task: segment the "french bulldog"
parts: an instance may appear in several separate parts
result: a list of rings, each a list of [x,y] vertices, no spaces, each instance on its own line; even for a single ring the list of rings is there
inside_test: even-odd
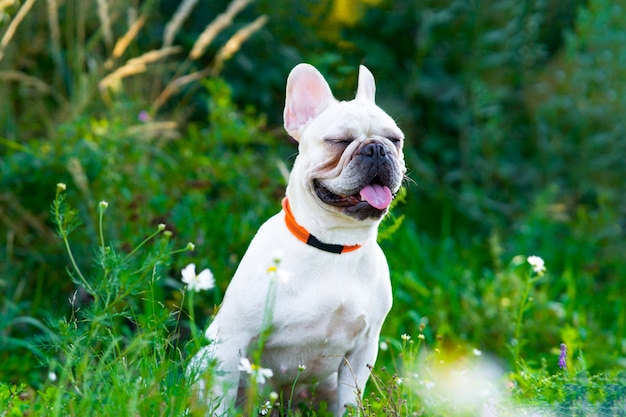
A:
[[[284,126],[288,134],[298,142],[298,153],[291,171],[281,211],[263,224],[251,242],[227,290],[221,307],[206,331],[210,343],[198,352],[191,365],[198,376],[207,368],[209,361],[216,361],[217,367],[205,397],[213,415],[228,415],[243,391],[241,384],[251,377],[244,373],[263,372],[273,390],[292,400],[294,406],[301,402],[315,406],[323,400],[334,415],[343,416],[347,404],[358,404],[378,353],[379,337],[383,322],[393,303],[389,270],[385,256],[377,243],[377,228],[402,184],[406,170],[402,150],[405,137],[392,118],[375,104],[375,83],[373,75],[365,66],[360,66],[356,96],[352,101],[336,101],[324,77],[310,64],[298,64],[287,79]]]

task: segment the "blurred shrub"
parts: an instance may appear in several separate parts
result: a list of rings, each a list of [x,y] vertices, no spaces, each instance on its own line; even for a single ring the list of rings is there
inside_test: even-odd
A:
[[[206,82],[210,97],[210,128],[191,127],[186,136],[174,139],[156,138],[145,132],[153,128],[150,124],[133,122],[136,113],[120,114],[114,119],[83,118],[62,127],[56,137],[31,142],[17,150],[7,151],[0,166],[2,197],[11,203],[6,209],[2,237],[14,236],[7,261],[0,280],[9,298],[38,300],[37,309],[68,308],[67,297],[73,291],[65,272],[66,259],[60,243],[51,231],[47,212],[56,183],[65,182],[73,190],[71,202],[77,209],[84,225],[74,233],[75,253],[79,265],[90,264],[94,254],[91,249],[97,242],[97,201],[107,200],[110,219],[105,235],[115,242],[136,242],[161,222],[174,232],[173,239],[180,244],[195,243],[196,252],[179,260],[184,263],[191,262],[213,269],[220,288],[224,289],[247,244],[262,221],[279,209],[279,200],[284,190],[281,163],[294,149],[280,144],[262,131],[264,121],[237,112],[231,103],[229,89],[221,80]],[[222,293],[218,289],[213,300],[204,300],[203,322],[211,315],[213,303],[221,302]],[[26,327],[4,328],[18,337]],[[45,293],[57,295],[50,299]]]
[[[626,88],[624,84],[626,54],[623,47],[626,37],[626,24],[624,20],[626,2],[590,1],[588,8],[581,9],[575,31],[568,33],[565,49],[542,74],[529,95],[535,109],[533,115],[540,157],[537,162],[541,165],[542,182],[554,184],[559,187],[559,197],[570,207],[580,206],[584,210],[595,212],[611,210],[616,223],[612,229],[597,229],[598,233],[610,240],[623,235],[619,223],[626,216],[626,168],[622,162],[622,157],[626,152],[626,123],[622,116],[626,110]],[[575,215],[575,209],[569,213]]]
[[[604,323],[607,341],[621,347],[617,350],[624,354],[623,346],[626,329],[623,294],[625,290],[626,263],[624,262],[626,225],[626,168],[622,161],[622,155],[626,154],[626,125],[623,116],[626,112],[626,88],[624,84],[626,55],[624,48],[626,37],[626,1],[591,0],[585,8],[580,9],[574,31],[567,32],[565,48],[538,78],[528,95],[533,117],[537,147],[536,165],[543,184],[554,184],[548,198],[552,201],[546,212],[562,224],[560,233],[554,235],[563,243],[556,245],[555,252],[562,256],[567,285],[565,298],[569,317],[583,328],[593,327],[591,323]],[[593,345],[599,342],[593,329],[582,337],[584,344]],[[605,361],[612,355],[609,351],[602,355]],[[583,293],[591,293],[596,297],[584,298]]]
[[[97,203],[106,200],[112,220],[107,223],[106,237],[127,252],[160,223],[167,224],[177,244],[195,243],[196,252],[177,261],[184,264],[193,261],[214,271],[219,287],[210,299],[199,300],[202,323],[209,318],[245,248],[261,221],[279,209],[279,199],[284,191],[283,162],[295,149],[269,135],[263,118],[238,109],[231,100],[231,90],[217,75],[224,63],[236,53],[241,44],[264,24],[265,18],[231,26],[238,13],[250,2],[246,0],[235,1],[214,20],[204,18],[204,27],[192,41],[185,37],[185,48],[175,45],[183,35],[172,29],[173,16],[160,17],[154,1],[126,3],[95,1],[2,2],[0,25],[0,93],[6,98],[0,102],[0,283],[0,301],[0,362],[8,366],[2,368],[0,379],[26,378],[37,385],[39,376],[22,372],[42,357],[36,338],[49,330],[41,318],[66,312],[74,288],[65,271],[68,263],[60,242],[53,232],[48,212],[57,182],[65,182],[71,190],[69,203],[76,208],[83,226],[74,232],[74,251],[79,267],[92,263],[97,240]],[[169,308],[180,302],[178,292],[166,293]],[[78,306],[88,304],[85,294],[78,294]],[[182,265],[172,265],[171,275],[176,276]],[[188,124],[200,115],[202,123]],[[226,30],[224,37],[210,39]],[[28,352],[22,357],[13,354]]]
[[[233,246],[238,247],[249,238],[266,211],[276,209],[267,199],[280,196],[283,191],[279,162],[281,153],[292,152],[286,145],[281,152],[281,146],[274,138],[262,132],[263,120],[237,113],[231,101],[229,89],[222,81],[214,80],[205,83],[210,94],[209,106],[211,113],[208,128],[191,127],[185,137],[168,138],[158,122],[137,122],[133,111],[108,119],[82,118],[61,127],[58,136],[36,141],[7,152],[1,165],[3,197],[17,203],[7,215],[13,219],[8,229],[20,233],[20,239],[27,238],[32,229],[29,219],[45,232],[47,227],[47,206],[56,182],[65,182],[82,193],[76,203],[86,223],[86,239],[93,244],[97,237],[94,226],[97,201],[106,200],[117,218],[126,220],[118,223],[120,229],[111,231],[115,239],[124,240],[143,234],[159,223],[166,223],[181,234],[180,238],[200,243],[219,242],[224,244],[204,249],[202,255],[228,260],[233,249],[229,243],[238,236],[245,240]],[[29,257],[36,246],[26,247],[27,252],[21,252],[22,244],[14,253],[18,258]],[[245,218],[241,223],[228,220],[235,211]],[[41,240],[30,244],[39,246]]]

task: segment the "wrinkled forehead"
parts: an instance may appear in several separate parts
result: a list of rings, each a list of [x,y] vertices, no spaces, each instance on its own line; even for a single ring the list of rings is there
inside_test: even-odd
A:
[[[404,135],[391,117],[376,105],[362,100],[355,100],[347,102],[339,102],[328,107],[304,132],[306,136],[314,135],[316,140],[333,139],[364,139],[378,137],[393,139],[403,139]]]

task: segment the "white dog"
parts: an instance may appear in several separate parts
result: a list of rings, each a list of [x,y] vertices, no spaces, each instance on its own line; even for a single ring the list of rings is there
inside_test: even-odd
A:
[[[268,380],[275,391],[294,396],[294,405],[303,401],[326,401],[330,410],[338,416],[343,415],[346,404],[357,404],[377,356],[380,330],[393,302],[387,262],[376,240],[377,229],[404,177],[403,134],[392,118],[375,104],[375,83],[372,74],[364,66],[360,67],[356,99],[344,103],[336,100],[323,76],[312,65],[300,64],[293,69],[288,77],[284,118],[285,129],[299,144],[299,152],[290,175],[282,210],[263,224],[249,246],[227,290],[222,306],[205,335],[212,342],[196,355],[191,367],[198,373],[207,368],[208,360],[217,360],[218,369],[207,397],[215,415],[225,415],[234,406],[240,386],[242,359],[252,361],[255,350],[260,349],[260,362],[252,366],[270,369],[273,375]],[[295,393],[290,392],[297,377]]]

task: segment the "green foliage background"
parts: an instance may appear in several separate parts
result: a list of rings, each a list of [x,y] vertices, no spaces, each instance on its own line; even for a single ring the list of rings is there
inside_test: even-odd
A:
[[[68,199],[83,224],[71,234],[78,265],[88,270],[98,253],[98,201],[109,202],[104,232],[111,244],[126,254],[162,222],[173,233],[171,241],[181,247],[193,241],[196,250],[172,257],[162,268],[157,294],[164,309],[181,308],[180,269],[190,262],[211,269],[217,278],[216,291],[195,298],[199,327],[206,325],[256,228],[278,209],[289,168],[297,149],[280,127],[285,81],[289,71],[297,62],[311,62],[326,76],[339,99],[352,98],[359,63],[369,66],[377,79],[377,102],[396,119],[407,135],[406,154],[410,178],[405,199],[393,209],[393,218],[404,216],[403,224],[382,244],[391,265],[395,304],[384,328],[384,338],[397,345],[401,334],[424,333],[427,343],[454,351],[469,346],[498,356],[513,370],[523,363],[556,371],[559,344],[566,342],[572,354],[584,352],[585,368],[593,372],[620,372],[626,367],[625,279],[626,153],[626,3],[621,0],[531,0],[323,1],[259,0],[244,8],[196,60],[188,56],[207,24],[228,7],[228,1],[200,2],[176,34],[176,53],[148,64],[145,70],[103,88],[102,81],[129,60],[161,47],[163,31],[180,2],[172,1],[107,1],[114,39],[119,41],[139,15],[147,20],[122,54],[115,57],[113,43],[107,41],[98,2],[67,0],[58,7],[59,35],[51,31],[50,2],[34,2],[12,37],[6,35],[26,1],[9,1],[0,8],[0,354],[0,381],[42,388],[51,362],[63,360],[41,344],[54,330],[52,323],[74,311],[67,301],[77,288],[67,275],[68,259],[48,212],[58,182],[68,184]],[[516,255],[544,257],[549,272],[532,289],[524,321],[522,358],[512,357],[510,348],[525,283]],[[232,57],[221,60],[221,49],[235,33],[263,14],[270,20],[241,44]],[[158,106],[159,94],[179,76],[205,70],[204,77],[177,90]],[[186,341],[193,325],[184,320],[167,331]],[[136,330],[131,320],[117,322],[128,338]],[[91,297],[79,290],[77,305],[87,309]],[[381,352],[381,363],[393,363],[392,353]],[[147,312],[139,301],[133,311]]]

